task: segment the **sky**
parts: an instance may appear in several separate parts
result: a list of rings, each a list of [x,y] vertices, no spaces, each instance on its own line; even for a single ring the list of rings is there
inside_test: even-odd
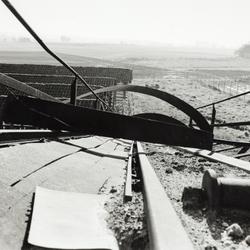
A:
[[[117,43],[143,43],[167,45],[184,46],[219,47],[236,48],[245,43],[250,42],[250,17],[249,13],[250,7],[250,0],[9,0],[36,32],[46,41],[54,41],[59,40],[62,35],[70,37],[72,42],[95,42],[100,43],[104,42]],[[0,36],[29,36],[27,32],[22,26],[14,17],[0,0]]]

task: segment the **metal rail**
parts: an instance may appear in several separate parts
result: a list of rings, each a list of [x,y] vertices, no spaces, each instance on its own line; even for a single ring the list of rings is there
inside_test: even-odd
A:
[[[137,142],[137,149],[139,157],[139,161],[142,174],[143,182],[144,196],[144,200],[146,203],[147,227],[148,226],[150,249],[155,250],[171,250],[175,249],[182,250],[193,250],[194,248],[177,214],[172,206],[171,202],[166,193],[148,160],[146,156],[140,143]]]
[[[234,147],[230,147],[222,149],[217,150],[213,150],[213,152],[218,153],[232,150],[237,149],[240,147],[238,146],[232,146]]]
[[[134,142],[132,142],[130,147],[129,156],[127,164],[127,169],[125,185],[124,200],[127,201],[131,201],[132,199],[132,162],[133,154]]]
[[[81,138],[86,136],[87,135],[77,133],[67,132],[55,132],[48,130],[20,130],[22,129],[17,130],[7,129],[3,129],[5,130],[0,130],[0,147],[2,147],[11,145],[16,144],[21,144],[35,142],[39,142],[42,138],[51,139],[59,138],[62,139],[69,139],[73,137],[76,138]]]
[[[250,121],[244,121],[242,122],[235,122],[227,123],[215,124],[211,124],[212,127],[230,127],[239,126],[243,126],[250,125]]]
[[[95,94],[93,90],[88,84],[81,76],[81,75],[77,73],[74,69],[65,62],[58,56],[47,47],[47,46],[35,32],[24,19],[18,12],[11,3],[7,0],[2,0],[2,1],[6,6],[18,20],[26,29],[40,45],[43,49],[60,63],[72,73],[76,77],[80,79],[80,80],[89,90],[96,98],[98,100],[105,105],[108,109],[112,110],[106,102],[102,100],[99,96]]]
[[[185,152],[187,152],[195,155],[200,156],[212,161],[215,161],[226,164],[230,166],[238,168],[247,172],[250,173],[250,162],[245,161],[231,157],[219,153],[215,153],[212,151],[206,150],[202,150],[195,148],[190,148],[178,147],[174,147]]]
[[[234,157],[238,159],[250,156],[250,152],[246,153],[244,153],[235,155]]]

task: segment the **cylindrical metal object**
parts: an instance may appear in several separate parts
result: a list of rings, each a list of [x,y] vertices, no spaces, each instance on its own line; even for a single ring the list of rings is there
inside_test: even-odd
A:
[[[250,179],[234,178],[228,178],[220,177],[222,178],[218,178],[218,182],[221,187],[221,203],[223,207],[232,207],[245,209],[250,208]]]
[[[250,178],[246,179],[247,178],[233,178],[219,177],[214,170],[208,169],[210,170],[205,171],[203,178],[202,184],[202,188],[206,195],[208,201],[208,205],[210,209],[216,209],[224,207],[246,209],[250,209]]]

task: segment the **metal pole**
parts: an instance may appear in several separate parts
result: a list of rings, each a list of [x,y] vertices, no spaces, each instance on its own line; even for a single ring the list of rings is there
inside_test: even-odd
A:
[[[250,121],[244,121],[242,122],[235,122],[227,123],[215,124],[211,124],[212,127],[226,127],[241,126],[245,126],[250,125]]]
[[[76,102],[77,90],[77,78],[75,78],[72,83],[71,86],[70,100],[70,104],[74,105],[75,106],[76,106]]]

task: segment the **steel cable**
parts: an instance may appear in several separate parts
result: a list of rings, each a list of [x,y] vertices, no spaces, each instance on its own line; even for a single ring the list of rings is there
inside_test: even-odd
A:
[[[88,84],[80,74],[78,73],[70,66],[59,57],[47,47],[47,46],[35,32],[24,19],[18,12],[11,3],[7,0],[1,0],[12,13],[22,24],[26,29],[32,36],[41,46],[44,50],[59,62],[70,71],[74,75],[78,78],[79,78],[82,83],[91,91],[94,96],[110,110],[112,111],[108,104],[97,95],[96,95],[94,91]]]

